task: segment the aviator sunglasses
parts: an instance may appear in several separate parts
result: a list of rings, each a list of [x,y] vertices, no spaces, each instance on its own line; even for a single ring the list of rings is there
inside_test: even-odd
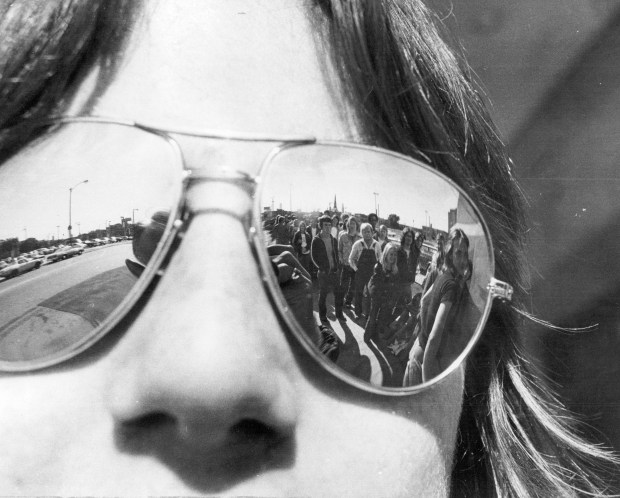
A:
[[[211,184],[217,188],[241,189],[252,201],[244,212],[222,206],[216,210],[243,224],[266,289],[287,333],[292,335],[315,360],[339,379],[369,392],[396,395],[414,393],[444,379],[464,361],[482,333],[494,299],[511,300],[513,287],[494,278],[493,246],[486,223],[474,202],[458,185],[423,162],[383,149],[354,143],[319,141],[312,137],[269,136],[163,127],[115,118],[97,117],[63,117],[40,124],[45,133],[0,166],[0,372],[27,372],[51,367],[82,354],[114,328],[165,273],[165,268],[197,210],[187,206],[185,193],[194,185]],[[276,219],[285,218],[291,241],[300,219],[306,221],[305,255],[316,242],[310,226],[327,211],[363,222],[371,212],[388,228],[389,247],[418,257],[411,280],[397,279],[406,269],[397,267],[391,296],[371,318],[374,334],[365,337],[369,319],[345,307],[345,319],[334,317],[334,295],[327,298],[328,317],[320,317],[317,304],[320,283],[312,278],[315,253],[295,259],[294,248],[275,244]],[[221,169],[188,167],[179,141],[192,138],[272,144],[255,177],[229,166]],[[451,299],[452,305],[440,336],[433,336],[433,299]],[[378,259],[362,259],[354,278],[369,279],[362,292],[362,300],[372,301],[372,276]],[[421,372],[426,361],[437,364],[431,376],[413,375],[403,388],[403,375],[414,366]],[[449,235],[457,229],[463,235],[457,244],[447,244]],[[349,262],[332,260],[334,273]],[[417,232],[424,243],[417,249],[412,233]],[[443,296],[439,284],[449,289]],[[431,342],[434,358],[428,356]]]

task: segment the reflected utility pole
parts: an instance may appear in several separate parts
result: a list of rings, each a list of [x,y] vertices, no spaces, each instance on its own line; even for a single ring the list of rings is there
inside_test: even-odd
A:
[[[133,208],[132,211],[132,225],[129,235],[133,236],[134,235],[135,227],[135,212],[140,210],[138,209],[140,208]]]
[[[88,179],[86,179],[69,188],[69,216],[68,233],[69,243],[71,242],[72,236],[72,225],[71,221],[72,209],[72,191],[78,186],[82,184],[88,183]]]

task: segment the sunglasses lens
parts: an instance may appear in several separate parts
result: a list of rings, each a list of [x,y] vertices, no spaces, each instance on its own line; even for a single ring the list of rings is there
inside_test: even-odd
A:
[[[258,202],[262,218],[263,236],[269,255],[278,268],[278,277],[272,283],[291,327],[330,370],[340,377],[374,390],[412,388],[439,379],[455,368],[466,355],[479,335],[489,310],[491,300],[487,287],[493,275],[492,249],[485,225],[468,197],[450,181],[421,163],[387,152],[369,148],[338,145],[302,145],[282,149],[269,160],[262,174]],[[340,230],[331,220],[332,214],[350,214],[346,229]],[[282,254],[279,244],[290,244],[297,262]],[[290,267],[303,267],[295,271],[290,279]],[[299,220],[305,221],[305,228],[299,229]],[[378,213],[377,220],[368,214]]]
[[[142,282],[138,277],[156,248],[168,223],[169,210],[179,199],[181,166],[173,148],[164,138],[132,127],[97,123],[76,123],[64,125],[6,162],[0,169],[0,269],[0,370],[26,370],[54,364],[82,350],[101,336],[110,321]]]

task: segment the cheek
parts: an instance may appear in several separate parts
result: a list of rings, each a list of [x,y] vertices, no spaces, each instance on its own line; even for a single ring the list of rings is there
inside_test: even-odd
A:
[[[297,466],[304,479],[314,479],[321,474],[325,480],[323,491],[334,496],[447,496],[462,400],[463,384],[462,370],[460,369],[429,392],[404,399],[386,399],[379,405],[347,402],[336,396],[325,392],[303,397],[308,404],[301,411],[305,414],[299,427],[298,438],[299,448]],[[308,484],[309,488],[320,494],[315,486]]]
[[[104,453],[100,435],[112,426],[106,416],[101,396],[103,374],[96,365],[86,369],[50,374],[10,376],[0,378],[0,439],[2,443],[2,451],[0,455],[0,488],[5,492],[31,494],[32,490],[58,492],[58,484],[96,460],[98,454],[91,451],[94,446]],[[111,447],[111,440],[106,445]]]

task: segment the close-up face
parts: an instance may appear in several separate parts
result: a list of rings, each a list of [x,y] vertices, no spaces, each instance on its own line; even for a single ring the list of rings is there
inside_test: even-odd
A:
[[[447,494],[463,391],[463,374],[460,368],[426,391],[402,397],[367,393],[335,378],[291,338],[267,293],[240,216],[253,201],[247,192],[213,183],[190,187],[185,201],[196,212],[153,291],[110,334],[90,350],[62,364],[32,373],[0,374],[0,438],[2,442],[0,491],[15,495],[191,495],[196,494],[284,496],[441,496]],[[119,72],[97,97],[93,113],[179,126],[278,135],[314,136],[320,139],[362,142],[357,110],[350,106],[333,69],[328,52],[318,43],[306,2],[286,0],[264,2],[187,0],[183,2],[149,2],[147,19],[137,26]],[[190,139],[181,142],[186,164],[216,174],[223,166],[254,175],[274,144]],[[89,98],[95,74],[78,90],[74,111]],[[366,240],[373,238],[370,227],[362,232]],[[333,225],[327,221],[321,228],[327,234]]]
[[[331,233],[332,223],[328,221],[326,221],[321,223],[321,228],[322,234],[327,235]]]

